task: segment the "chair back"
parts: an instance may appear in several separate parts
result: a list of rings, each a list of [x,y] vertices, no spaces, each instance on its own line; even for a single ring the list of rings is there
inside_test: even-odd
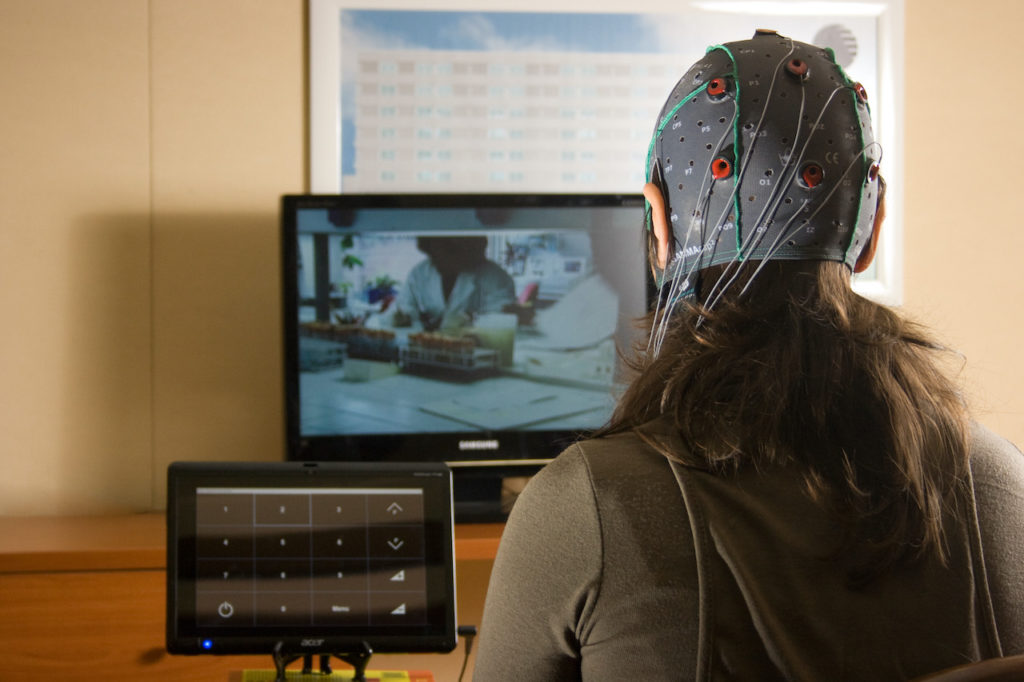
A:
[[[1017,655],[1008,657],[989,659],[945,669],[916,678],[911,682],[1021,682],[1024,678],[1024,655]]]

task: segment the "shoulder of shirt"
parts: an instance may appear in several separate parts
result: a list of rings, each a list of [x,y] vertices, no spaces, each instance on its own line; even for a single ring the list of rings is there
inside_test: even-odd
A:
[[[559,467],[571,467],[577,476],[584,472],[595,490],[599,488],[628,486],[631,480],[664,477],[670,470],[668,460],[635,432],[626,432],[609,436],[582,440],[572,445],[556,459],[565,461]]]
[[[1017,446],[978,422],[972,422],[970,432],[970,455],[972,472],[976,480],[1001,480],[1005,483],[1009,477],[1024,477],[1024,455]]]
[[[632,431],[609,436],[580,440],[570,445],[536,474],[528,487],[550,487],[557,488],[573,481],[587,480],[592,483],[595,478],[603,478],[608,475],[621,475],[624,470],[646,471],[653,467],[664,467],[667,461]]]

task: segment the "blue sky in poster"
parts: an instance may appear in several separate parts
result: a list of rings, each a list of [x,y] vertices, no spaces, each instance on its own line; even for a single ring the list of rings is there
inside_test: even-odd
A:
[[[664,53],[658,25],[651,15],[634,14],[430,11],[350,9],[341,11],[343,45],[372,45],[379,48],[487,51],[497,50],[614,53]],[[342,111],[341,159],[342,174],[355,173],[354,124],[350,111]],[[343,81],[343,89],[350,86]]]
[[[853,41],[854,49],[847,62],[859,57],[857,67],[858,79],[874,93],[876,61],[871,49],[856,50],[856,44],[873,45],[875,38],[875,17],[857,11],[857,16],[731,14],[691,9],[663,14],[637,13],[581,13],[489,11],[342,9],[340,13],[342,61],[341,162],[342,175],[355,173],[353,86],[354,55],[362,48],[393,50],[447,50],[525,52],[561,52],[666,55],[678,66],[678,76],[713,43],[746,38],[758,27],[768,26],[796,39],[839,47],[823,40],[823,31],[838,29],[840,38]]]
[[[515,12],[410,11],[364,10],[342,11],[342,22],[358,33],[387,37],[387,41],[407,47],[446,50],[490,50],[498,47],[515,50],[552,49],[577,52],[660,52],[658,42],[650,32],[650,24],[640,14],[594,14]]]

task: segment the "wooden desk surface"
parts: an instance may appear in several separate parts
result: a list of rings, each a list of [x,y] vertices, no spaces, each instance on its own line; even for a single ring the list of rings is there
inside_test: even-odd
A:
[[[164,569],[166,562],[166,529],[165,514],[160,512],[129,515],[85,517],[0,517],[0,573],[143,569]],[[455,551],[457,560],[493,560],[504,524],[457,524],[455,532]]]
[[[165,649],[165,540],[166,526],[163,512],[120,516],[55,518],[37,517],[0,517],[0,661],[0,678],[5,682],[33,682],[43,679],[102,679],[108,682],[137,682],[144,679],[165,682],[224,682],[232,671],[267,668],[272,664],[266,656],[170,656]],[[460,623],[479,624],[493,560],[503,524],[457,525],[456,529],[457,585]],[[374,657],[372,667],[379,670],[420,669],[433,671],[436,680],[456,680],[465,655],[462,647],[450,654],[382,654]],[[476,652],[470,652],[469,677]]]

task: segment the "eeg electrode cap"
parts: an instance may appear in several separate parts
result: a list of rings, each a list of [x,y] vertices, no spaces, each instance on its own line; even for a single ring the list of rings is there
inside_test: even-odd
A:
[[[733,261],[775,259],[840,261],[852,268],[873,227],[878,187],[877,165],[882,151],[873,136],[865,89],[851,81],[835,61],[831,51],[787,38],[772,31],[759,30],[752,39],[713,46],[677,83],[661,110],[649,151],[647,177],[659,182],[676,246],[671,272],[688,276],[704,268]]]

